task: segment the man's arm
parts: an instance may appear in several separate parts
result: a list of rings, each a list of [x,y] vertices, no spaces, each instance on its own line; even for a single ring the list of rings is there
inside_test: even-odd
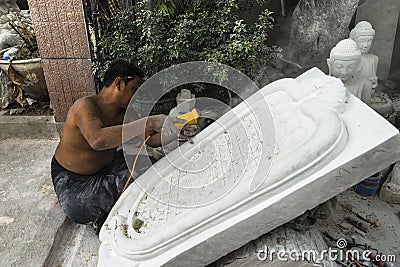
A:
[[[123,125],[118,125],[109,127],[105,127],[101,119],[101,113],[93,101],[89,99],[81,99],[76,102],[76,107],[74,107],[75,118],[75,122],[84,137],[92,148],[98,151],[110,149],[117,147],[122,144],[122,131],[124,126],[124,137],[125,141],[130,139],[144,134],[144,131],[149,132],[161,132],[162,128],[167,136],[174,134],[173,119],[169,119],[167,115],[160,115],[143,118],[137,120]]]
[[[151,146],[152,147],[159,147],[163,145],[166,145],[170,143],[178,138],[177,134],[174,135],[164,136],[160,133],[154,132],[151,136],[149,140],[147,141],[147,145]]]
[[[151,137],[148,141],[147,144],[152,147],[157,147],[168,144],[173,141],[177,139],[175,135],[165,136],[160,133],[147,134],[146,132],[146,136],[151,135]],[[176,134],[179,134],[179,137],[186,140],[189,140],[199,132],[197,127],[195,126],[190,125],[186,125],[181,129],[179,129],[180,133],[176,132]]]

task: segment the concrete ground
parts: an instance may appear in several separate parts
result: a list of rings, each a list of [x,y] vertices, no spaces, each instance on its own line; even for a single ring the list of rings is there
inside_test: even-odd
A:
[[[0,229],[1,233],[0,240],[0,266],[39,266],[43,264],[53,245],[55,234],[65,220],[53,189],[50,177],[50,160],[57,143],[53,141],[28,141],[6,140],[0,142],[0,202]]]
[[[315,249],[320,252],[335,247],[330,244],[325,243],[322,237],[323,233],[327,232],[336,239],[344,239],[349,240],[354,238],[357,244],[366,244],[375,249],[387,257],[395,258],[394,266],[399,266],[400,260],[400,205],[392,205],[380,200],[378,196],[364,197],[357,194],[351,189],[348,190],[338,195],[338,201],[336,209],[332,216],[325,220],[320,220],[307,231],[304,233],[299,233],[292,230],[280,227],[256,240],[252,241],[239,249],[220,259],[208,267],[232,267],[259,266],[278,267],[283,266],[302,267],[305,263],[300,261],[288,263],[277,260],[272,261],[260,261],[257,256],[257,250],[263,249],[265,245],[274,249],[279,250],[277,248],[289,251],[293,250],[300,251],[305,248],[308,249]],[[346,222],[346,217],[355,217],[357,214],[365,214],[368,219],[378,222],[378,226],[374,227],[370,226],[366,234]],[[343,266],[330,262],[325,262],[326,266]],[[322,242],[325,244],[317,246],[317,244]],[[335,241],[332,245],[336,245]]]
[[[0,266],[68,266],[95,266],[97,262],[97,253],[99,245],[98,238],[90,227],[77,225],[67,220],[58,202],[54,192],[50,174],[50,161],[58,142],[54,140],[15,140],[9,139],[0,141],[0,258]]]
[[[364,197],[356,193],[351,188],[338,196],[338,204],[335,212],[332,217],[327,220],[319,220],[316,227],[321,233],[326,231],[336,238],[346,238],[344,239],[354,238],[358,244],[367,244],[376,249],[384,255],[395,255],[397,265],[394,266],[399,266],[400,260],[400,205],[393,204],[389,204],[382,200],[377,196]],[[377,222],[377,226],[370,226],[367,232],[357,231],[355,227],[352,227],[347,224],[346,217],[357,217],[357,214],[364,214],[369,219]]]

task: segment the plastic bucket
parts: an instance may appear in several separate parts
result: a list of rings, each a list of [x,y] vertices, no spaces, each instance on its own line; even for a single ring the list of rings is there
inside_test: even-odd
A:
[[[354,188],[355,192],[356,192],[361,195],[365,196],[369,196],[376,195],[379,188],[382,177],[382,172],[380,172],[370,177],[355,185]]]

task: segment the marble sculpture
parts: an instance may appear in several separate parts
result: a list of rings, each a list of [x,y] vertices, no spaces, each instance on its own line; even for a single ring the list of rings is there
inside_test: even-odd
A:
[[[398,148],[400,141],[398,130],[346,90],[340,80],[323,74],[319,69],[314,68],[295,79],[283,79],[269,84],[217,120],[194,138],[194,144],[186,143],[158,162],[131,185],[114,206],[100,233],[99,266],[204,266],[296,217],[343,191],[400,158]],[[214,148],[215,154],[210,164],[196,173],[192,174],[190,160],[204,156],[204,162]],[[258,123],[256,119],[263,116],[270,107],[274,122]],[[237,125],[245,124],[247,132],[244,140]],[[198,189],[197,194],[188,194],[187,187]],[[181,185],[182,191],[172,190],[175,185]],[[269,135],[271,128],[275,129],[275,135]],[[184,161],[180,151],[190,161]],[[208,201],[210,197],[218,197],[213,201]],[[247,150],[248,159],[243,157]],[[175,166],[169,163],[175,159]],[[144,222],[138,227],[137,221]]]
[[[362,53],[357,44],[354,40],[350,39],[341,40],[330,52],[330,58],[327,60],[329,69],[329,74],[337,78],[341,79],[347,89],[353,94],[367,104],[370,104],[371,100],[372,88],[371,82],[364,77],[365,76],[360,75]]]
[[[377,70],[378,66],[378,58],[376,55],[369,53],[375,34],[375,31],[372,26],[368,21],[360,21],[350,33],[350,38],[355,41],[361,52],[362,53],[360,63],[360,67],[357,75],[366,82],[371,89],[371,97],[367,96],[365,102],[378,113],[386,118],[388,118],[392,112],[393,106],[392,102],[386,94],[382,92],[374,92],[374,88],[376,88],[378,84]]]
[[[375,31],[370,23],[366,21],[361,21],[356,25],[354,29],[351,30],[350,34],[350,38],[355,41],[360,50],[362,54],[360,64],[360,71],[359,75],[363,78],[367,80],[371,83],[372,88],[376,88],[378,84],[378,78],[376,74],[378,65],[378,58],[376,55],[369,53],[370,48],[375,35]]]
[[[176,98],[177,104],[176,111],[178,114],[179,115],[190,111],[195,108],[195,103],[194,98],[195,100],[195,95],[191,93],[191,91],[187,89],[182,89],[180,93],[179,92]]]

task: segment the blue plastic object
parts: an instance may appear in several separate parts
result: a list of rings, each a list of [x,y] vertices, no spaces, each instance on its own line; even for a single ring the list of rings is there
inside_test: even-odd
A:
[[[366,196],[371,196],[376,195],[379,188],[382,176],[382,173],[380,172],[370,177],[355,185],[354,188],[355,192],[356,192],[361,195]]]

